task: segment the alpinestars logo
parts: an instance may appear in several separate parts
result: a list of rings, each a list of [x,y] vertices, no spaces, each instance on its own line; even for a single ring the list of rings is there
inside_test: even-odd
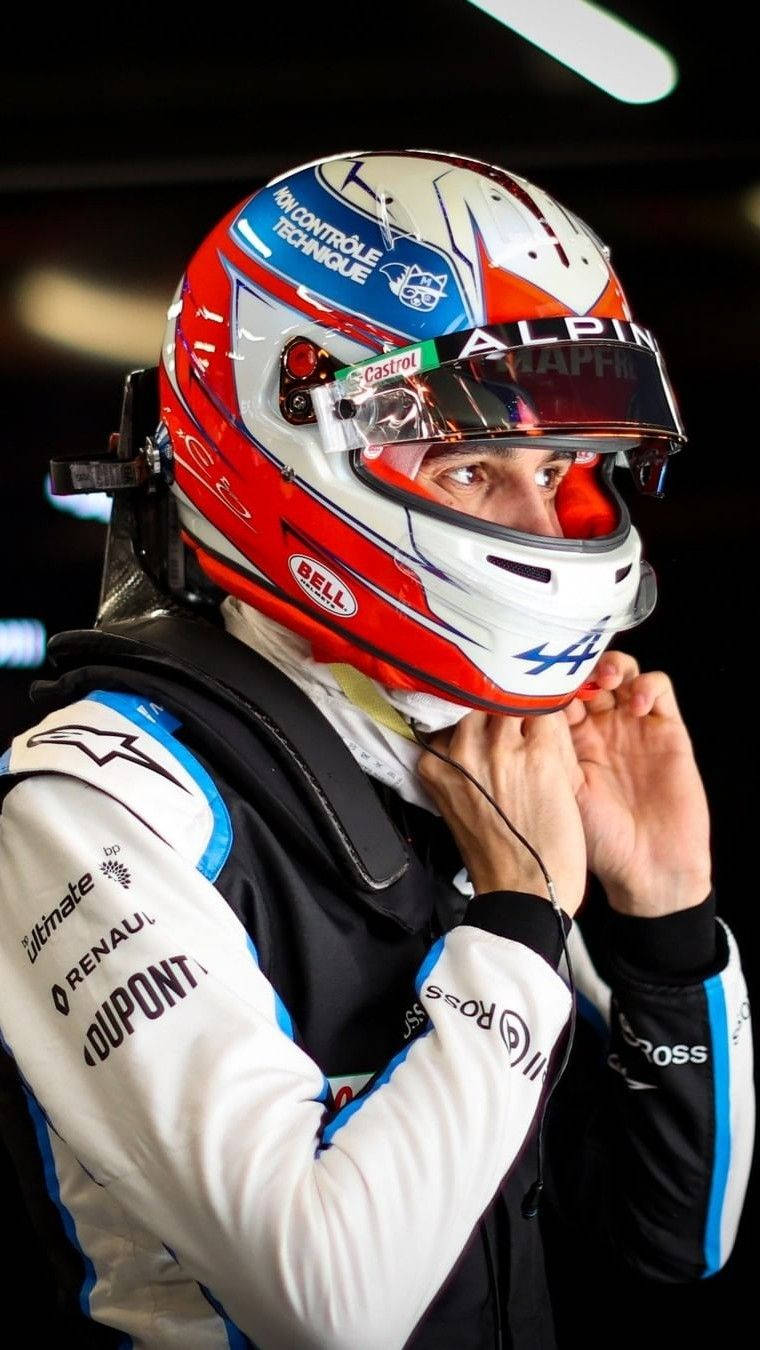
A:
[[[182,790],[189,791],[176,778],[144,752],[134,747],[139,735],[98,729],[80,724],[70,724],[35,733],[26,742],[29,749],[41,744],[61,745],[79,749],[101,767],[116,759],[121,759],[156,773],[172,782]]]
[[[111,879],[121,885],[124,889],[128,889],[131,884],[131,875],[127,867],[123,863],[110,859],[100,864],[100,870],[106,877]]]
[[[602,627],[608,620],[610,616],[604,616],[597,626],[557,653],[547,653],[545,649],[547,644],[543,643],[531,649],[515,654],[516,658],[539,662],[525,673],[531,675],[542,674],[554,666],[564,664],[568,666],[568,675],[575,675],[584,664],[595,659],[601,654],[603,647],[597,645],[601,636]]]

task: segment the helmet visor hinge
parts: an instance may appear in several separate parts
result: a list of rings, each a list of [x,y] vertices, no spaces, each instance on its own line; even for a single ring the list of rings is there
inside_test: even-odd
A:
[[[311,398],[311,389],[333,380],[341,363],[324,349],[309,339],[299,336],[288,341],[281,352],[279,397],[280,409],[284,419],[293,425],[313,424],[317,421]]]

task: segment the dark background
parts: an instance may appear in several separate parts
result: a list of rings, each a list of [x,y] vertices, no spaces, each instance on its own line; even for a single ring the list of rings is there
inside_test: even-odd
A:
[[[155,364],[161,339],[161,315],[191,251],[221,214],[266,178],[313,157],[355,149],[425,147],[457,151],[504,165],[543,186],[588,221],[607,242],[637,318],[654,329],[663,348],[691,442],[674,464],[667,500],[642,504],[636,517],[661,586],[656,615],[620,644],[673,675],[711,801],[720,907],[743,947],[751,986],[755,981],[758,737],[752,648],[758,591],[752,549],[758,526],[755,413],[760,234],[756,59],[743,5],[704,8],[616,0],[607,7],[664,44],[679,63],[681,83],[664,102],[637,107],[618,103],[461,0],[409,0],[405,6],[279,6],[280,17],[207,9],[184,21],[173,7],[96,14],[6,19],[0,86],[4,106],[0,180],[3,212],[0,338],[3,470],[0,618],[39,617],[50,633],[93,621],[106,527],[56,513],[43,498],[43,481],[50,455],[103,448],[118,419],[125,362],[98,360],[34,336],[24,327],[26,286],[35,269],[52,267],[153,302],[159,320],[136,364]],[[752,1190],[735,1252],[724,1273],[695,1287],[669,1289],[606,1283],[615,1321],[594,1327],[590,1308],[603,1291],[602,1273],[580,1263],[576,1336],[588,1342],[667,1344],[666,1323],[693,1345],[730,1326],[749,1285],[757,1206]],[[28,720],[27,673],[0,669],[2,744]],[[24,1244],[6,1267],[9,1290],[26,1289]],[[33,1282],[35,1305],[44,1309],[43,1282]]]

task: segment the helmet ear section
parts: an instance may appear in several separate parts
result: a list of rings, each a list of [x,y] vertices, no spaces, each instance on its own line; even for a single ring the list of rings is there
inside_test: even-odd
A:
[[[605,492],[600,483],[599,456],[595,454],[591,459],[577,458],[558,486],[555,504],[558,518],[563,535],[570,539],[587,539],[604,537],[613,533],[620,521],[620,513],[611,492]]]
[[[317,423],[310,390],[333,379],[341,363],[323,348],[307,338],[296,336],[286,343],[281,354],[279,384],[279,405],[283,417],[289,424],[298,426]]]

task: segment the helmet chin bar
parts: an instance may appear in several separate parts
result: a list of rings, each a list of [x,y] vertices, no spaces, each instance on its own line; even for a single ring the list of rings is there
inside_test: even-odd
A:
[[[173,480],[173,458],[170,440],[159,424],[158,372],[156,367],[130,372],[125,381],[119,429],[105,453],[50,461],[51,486],[54,496],[105,492],[113,501],[108,532],[99,599],[96,626],[147,614],[170,613],[183,606],[213,614],[223,594],[207,580],[180,540],[175,500],[169,489]]]

